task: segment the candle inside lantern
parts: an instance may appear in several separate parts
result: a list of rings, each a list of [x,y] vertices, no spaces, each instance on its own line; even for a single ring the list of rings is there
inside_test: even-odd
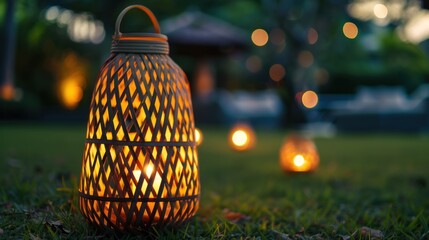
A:
[[[133,170],[133,175],[137,182],[139,181],[141,174],[141,170]],[[131,186],[133,194],[137,193],[136,192],[136,186],[132,180],[131,182]]]
[[[302,172],[307,171],[308,171],[311,169],[311,165],[306,159],[303,155],[299,154],[298,154],[294,157],[293,162],[293,167],[292,167],[294,171]]]
[[[157,197],[160,189],[162,179],[158,172],[157,172],[155,176],[155,178],[153,182],[152,189],[155,191],[151,191],[151,192],[150,196],[155,197]],[[146,176],[150,179],[153,173],[153,167],[152,165],[148,165],[145,170]]]
[[[319,158],[317,150],[314,144],[311,140],[294,134],[287,138],[285,142],[282,146],[280,150],[280,165],[284,171],[289,172],[305,172],[314,171],[317,167],[319,163]]]
[[[295,166],[300,167],[304,165],[305,161],[304,157],[301,155],[299,154],[295,156],[293,161]]]
[[[162,180],[161,176],[157,171],[155,174],[154,179],[151,186],[148,185],[148,183],[152,177],[153,171],[154,173],[154,168],[152,164],[150,164],[145,167],[144,174],[145,179],[142,185],[141,190],[137,189],[137,184],[142,176],[142,171],[139,169],[133,170],[133,176],[136,182],[131,181],[131,189],[133,194],[140,194],[144,195],[149,187],[150,190],[149,198],[157,198],[160,191]],[[150,212],[156,211],[153,220],[154,222],[158,222],[160,219],[160,214],[159,209],[162,209],[164,206],[164,204],[167,204],[167,214],[170,210],[170,206],[166,203],[160,201],[157,208],[155,208],[155,201],[148,201],[146,207],[147,210],[150,210]],[[138,202],[137,207],[139,210],[142,206],[143,202]],[[144,213],[143,219],[148,220],[149,218],[148,214]],[[166,191],[161,194],[163,198],[167,196]]]

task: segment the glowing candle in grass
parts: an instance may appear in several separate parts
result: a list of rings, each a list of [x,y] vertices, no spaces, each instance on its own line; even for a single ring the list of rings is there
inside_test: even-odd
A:
[[[243,151],[251,149],[254,145],[255,141],[255,135],[253,130],[249,125],[245,124],[237,124],[230,130],[229,137],[229,143],[231,147],[235,150],[239,151]]]
[[[280,165],[284,171],[289,172],[306,172],[315,170],[318,166],[319,162],[319,156],[316,148],[313,142],[309,139],[293,134],[286,139],[280,150]]]

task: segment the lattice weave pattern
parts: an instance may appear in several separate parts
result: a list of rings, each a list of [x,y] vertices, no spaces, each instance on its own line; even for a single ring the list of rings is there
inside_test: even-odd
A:
[[[112,53],[100,72],[93,94],[89,116],[80,183],[80,207],[83,214],[90,222],[97,225],[119,230],[140,230],[147,226],[172,224],[184,221],[194,215],[198,208],[200,188],[198,170],[198,162],[194,136],[194,124],[189,85],[183,72],[170,58],[167,54],[136,54]]]

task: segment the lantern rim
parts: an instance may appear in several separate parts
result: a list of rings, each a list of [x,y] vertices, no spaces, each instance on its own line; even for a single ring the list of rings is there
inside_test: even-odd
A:
[[[166,35],[158,33],[122,33],[118,35],[116,35],[116,34],[112,36],[113,40],[122,40],[141,41],[145,41],[149,40],[152,41],[158,41],[167,42],[168,38]]]
[[[167,40],[167,36],[162,34],[156,33],[132,33],[122,34],[112,36],[113,40],[111,50],[111,52],[118,53],[141,53],[164,54],[169,54],[169,45]]]

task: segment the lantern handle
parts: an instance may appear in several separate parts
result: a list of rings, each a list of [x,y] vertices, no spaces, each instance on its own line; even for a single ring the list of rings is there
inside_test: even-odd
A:
[[[116,21],[115,28],[115,35],[118,36],[122,35],[119,28],[120,28],[120,25],[125,14],[130,10],[134,8],[137,8],[142,11],[146,13],[149,17],[154,27],[155,32],[159,34],[161,33],[159,24],[155,16],[151,10],[146,7],[142,5],[132,5],[127,7],[126,7],[119,15]]]

